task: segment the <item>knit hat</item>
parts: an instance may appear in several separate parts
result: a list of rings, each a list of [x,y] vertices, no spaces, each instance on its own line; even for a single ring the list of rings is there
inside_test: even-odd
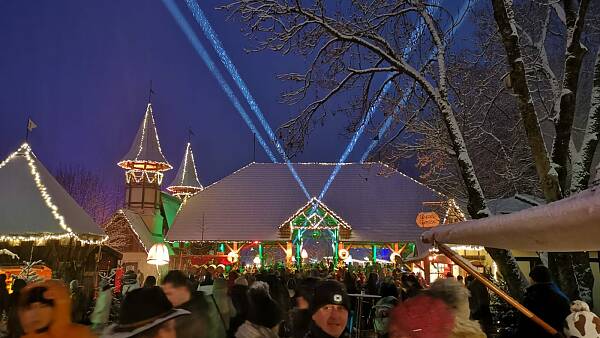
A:
[[[312,303],[311,304],[311,312],[314,313],[322,307],[329,304],[336,305],[341,305],[350,312],[350,300],[345,288],[343,284],[334,280],[325,280],[318,283],[316,287]]]
[[[550,271],[546,266],[542,265],[537,265],[530,271],[529,275],[535,283],[548,283],[552,281]]]
[[[134,336],[146,331],[171,319],[190,314],[190,312],[180,309],[174,309],[172,305],[160,287],[151,287],[149,288],[142,288],[134,290],[127,294],[121,306],[118,323],[110,326],[103,332],[103,336],[109,336],[112,338],[125,338]]]
[[[279,305],[271,297],[267,289],[263,287],[251,287],[248,291],[249,310],[248,319],[253,324],[269,328],[273,328],[283,320],[283,315]]]
[[[565,323],[564,332],[567,337],[582,338],[588,338],[590,337],[595,338],[600,337],[600,318],[592,312],[590,311],[589,307],[585,302],[578,300],[572,302],[571,307],[571,313],[566,318]]]
[[[393,309],[389,316],[389,330],[390,336],[397,336],[415,338],[449,338],[454,326],[454,316],[451,309],[441,300],[428,296],[422,295],[408,299]]]

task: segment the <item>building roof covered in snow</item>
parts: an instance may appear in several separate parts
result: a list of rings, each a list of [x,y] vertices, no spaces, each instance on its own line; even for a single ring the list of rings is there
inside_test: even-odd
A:
[[[174,179],[171,183],[167,188],[167,190],[174,193],[192,191],[190,192],[195,192],[203,189],[203,188],[198,178],[193,154],[191,145],[188,141],[185,153],[177,173]]]
[[[118,164],[120,167],[127,169],[148,169],[143,167],[144,164],[152,166],[154,170],[163,171],[168,170],[172,168],[164,156],[161,149],[152,110],[152,104],[148,103],[146,112],[130,149]]]
[[[502,198],[487,200],[488,207],[492,213],[496,215],[501,214],[507,214],[511,213],[532,207],[541,205],[546,204],[544,200],[534,196],[526,194],[515,194],[514,196],[506,198]]]
[[[81,240],[99,241],[105,238],[104,232],[57,181],[37,158],[33,153],[29,145],[25,143],[0,164],[0,185],[2,189],[0,196],[0,231],[3,236],[14,236],[20,240],[31,240],[41,236],[56,238],[71,236]]]
[[[167,236],[168,241],[248,241],[259,240],[266,241],[285,240],[278,231],[279,227],[305,206],[308,200],[285,164],[271,163],[252,163],[204,189],[186,202],[178,214]],[[418,239],[423,230],[416,225],[416,215],[423,210],[423,202],[447,201],[446,197],[403,174],[381,163],[366,164],[344,164],[321,202],[339,218],[352,228],[349,242],[392,242]],[[293,165],[312,197],[319,196],[336,164],[299,163]]]
[[[493,216],[485,218],[441,226],[426,232],[423,236],[424,240],[430,243],[434,241],[442,243],[477,245],[496,248],[513,249],[528,251],[554,251],[558,252],[581,251],[598,251],[600,247],[600,187],[596,186],[565,199],[507,214]]]

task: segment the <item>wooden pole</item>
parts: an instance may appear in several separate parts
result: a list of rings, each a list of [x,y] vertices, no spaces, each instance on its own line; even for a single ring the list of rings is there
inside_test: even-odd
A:
[[[481,282],[487,287],[508,303],[545,330],[552,335],[557,335],[558,331],[548,324],[497,286],[480,273],[477,270],[472,264],[456,253],[449,247],[443,244],[435,243],[440,252],[454,262]]]

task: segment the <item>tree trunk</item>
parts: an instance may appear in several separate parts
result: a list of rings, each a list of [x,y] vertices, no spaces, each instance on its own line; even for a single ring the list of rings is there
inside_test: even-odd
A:
[[[519,45],[519,37],[514,20],[512,1],[508,0],[492,0],[494,11],[494,16],[500,32],[510,68],[510,78],[513,90],[516,95],[519,109],[524,123],[525,129],[545,198],[548,203],[561,199],[563,195],[559,178],[564,176],[566,172],[565,168],[568,157],[568,146],[572,127],[573,115],[568,114],[571,110],[574,115],[575,95],[570,91],[576,91],[581,59],[577,56],[585,51],[579,43],[580,32],[576,28],[582,25],[583,18],[572,17],[569,35],[572,43],[568,43],[569,49],[573,54],[567,56],[565,71],[577,72],[564,79],[563,85],[565,89],[561,95],[561,112],[557,126],[553,159],[559,161],[557,165],[551,165],[543,139],[536,112],[527,82],[524,64]],[[580,293],[580,289],[585,293],[586,285],[585,281],[591,277],[589,268],[589,258],[587,253],[549,253],[549,266],[561,287],[570,298],[584,298],[585,294]],[[579,12],[584,14],[587,7],[587,1],[583,0]],[[565,151],[562,140],[568,134]],[[578,282],[577,276],[582,276],[584,281]]]
[[[588,117],[586,129],[585,133],[579,153],[574,157],[570,191],[572,194],[585,190],[588,186],[593,158],[597,147],[600,135],[600,49],[596,56],[594,71],[594,76],[592,92],[591,105]]]
[[[573,4],[569,1],[565,1],[565,6],[567,33],[567,46],[565,55],[564,74],[562,84],[562,90],[559,94],[559,102],[555,106],[555,115],[557,119],[555,126],[556,133],[552,149],[552,160],[556,167],[561,187],[566,192],[567,173],[569,154],[569,146],[575,110],[579,76],[583,57],[588,49],[580,43],[580,38],[583,30],[585,17],[588,8],[589,0],[582,0],[579,9],[573,8]]]
[[[533,102],[526,78],[526,73],[519,42],[519,37],[514,20],[514,15],[512,7],[512,1],[508,0],[492,0],[495,20],[499,28],[499,32],[507,55],[507,60],[511,69],[510,74],[510,79],[513,91],[515,93],[520,114],[524,124],[524,127],[535,164],[536,169],[546,201],[550,202],[561,199],[562,194],[558,180],[558,175],[555,168],[551,166]]]
[[[589,183],[592,162],[598,143],[598,139],[600,136],[600,51],[598,51],[595,62],[591,104],[585,133],[579,153],[574,156],[571,183],[570,192],[573,194],[586,189]],[[593,293],[594,277],[590,267],[589,254],[585,253],[579,253],[573,255],[573,268],[578,284],[578,298],[585,301],[589,304],[593,304]]]
[[[440,105],[445,124],[448,130],[454,152],[456,153],[461,175],[466,187],[468,195],[468,211],[473,219],[483,218],[491,215],[485,201],[484,195],[477,177],[463,137],[451,107],[449,107],[442,98]],[[527,280],[520,269],[516,260],[509,250],[492,248],[485,248],[497,265],[499,270],[506,282],[510,293],[518,299],[522,299],[525,289],[528,285]]]

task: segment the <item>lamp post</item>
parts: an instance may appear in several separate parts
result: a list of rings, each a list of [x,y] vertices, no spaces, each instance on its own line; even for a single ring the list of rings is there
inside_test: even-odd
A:
[[[155,265],[160,278],[160,271],[159,266],[168,265],[170,260],[168,247],[163,243],[155,243],[150,249],[148,253],[147,259],[147,263],[150,264]]]
[[[306,250],[307,249],[302,249],[301,253],[302,263],[304,263],[304,261],[308,258],[308,254]]]

